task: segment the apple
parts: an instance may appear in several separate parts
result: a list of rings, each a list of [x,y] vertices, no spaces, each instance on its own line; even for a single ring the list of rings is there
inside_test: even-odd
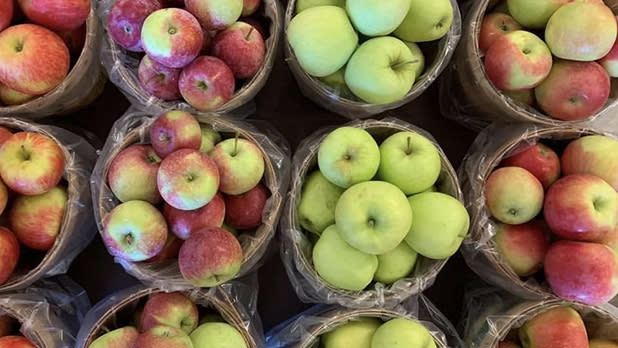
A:
[[[0,337],[9,336],[14,330],[18,325],[18,324],[17,320],[13,318],[8,315],[0,315]]]
[[[156,326],[138,336],[133,348],[194,348],[190,338],[184,331],[176,328],[165,326]]]
[[[138,330],[134,327],[128,326],[107,332],[99,337],[88,346],[88,348],[132,348],[135,342],[137,341],[139,334]]]
[[[405,45],[409,48],[411,52],[413,57],[413,61],[417,61],[416,62],[412,64],[416,66],[416,72],[415,79],[418,79],[423,74],[425,67],[425,58],[422,51],[417,43],[403,41]]]
[[[179,80],[179,86],[180,92],[184,99],[193,107],[201,111],[208,111],[216,109],[228,102],[233,97],[235,88],[235,81],[233,72],[223,61],[215,57],[202,56],[197,58],[190,64],[182,70]]]
[[[264,169],[264,158],[259,147],[249,140],[237,138],[229,138],[217,144],[210,154],[210,156],[216,164],[219,170],[221,176],[220,191],[228,195],[239,195],[249,191],[257,185],[263,177]]]
[[[539,214],[543,206],[544,192],[541,182],[532,174],[523,168],[517,167],[503,167],[494,171],[487,179],[485,185],[485,195],[487,206],[492,216],[501,222],[508,224],[521,224],[529,221]]]
[[[14,0],[0,0],[0,31],[1,31],[7,28],[11,23],[13,18],[14,8]]]
[[[591,135],[582,137],[571,142],[564,151],[561,158],[561,163],[563,171],[565,175],[580,174],[589,174],[597,176],[603,179],[618,191],[618,141],[612,138],[601,135]]]
[[[132,200],[141,200],[156,204],[161,201],[161,197],[157,189],[157,173],[160,165],[161,159],[150,145],[137,144],[130,146],[122,151],[114,158],[109,166],[107,177],[108,183],[110,188],[116,197],[122,202],[126,202]]]
[[[541,269],[548,249],[550,244],[550,234],[546,227],[538,221],[533,220],[527,223],[515,225],[498,224],[496,235],[493,238],[496,248],[503,261],[512,268],[515,273],[521,277],[531,276]]]
[[[391,284],[409,275],[413,270],[417,260],[418,255],[405,241],[401,243],[394,249],[384,254],[378,256],[378,268],[374,275],[374,280],[386,284]]]
[[[182,98],[178,86],[178,82],[181,70],[179,69],[169,68],[150,59],[146,54],[141,61],[138,70],[138,77],[141,85],[147,92],[156,97],[163,100],[176,100]]]
[[[180,210],[166,204],[164,210],[164,215],[168,223],[169,229],[179,238],[183,240],[188,239],[192,232],[203,227],[221,227],[226,215],[226,205],[221,194],[217,193],[209,203],[196,210]]]
[[[618,343],[617,343],[613,341],[602,339],[591,339],[589,342],[589,348],[618,348]]]
[[[322,140],[318,152],[318,163],[320,170],[326,179],[336,185],[343,188],[347,188],[355,184],[371,180],[376,174],[379,168],[380,162],[380,150],[374,138],[365,130],[361,128],[351,127],[340,127],[332,132]]]
[[[6,186],[0,179],[0,214],[2,214],[7,206],[8,201],[9,199],[9,192]]]
[[[162,249],[158,254],[151,258],[145,261],[149,263],[161,262],[174,259],[177,259],[180,249],[184,241],[178,238],[172,233],[168,233],[167,239],[165,244]]]
[[[130,201],[117,206],[103,218],[103,225],[102,238],[108,250],[112,256],[129,261],[135,262],[144,261],[153,257],[159,253],[163,248],[167,240],[168,231],[166,223],[163,216],[156,207],[144,201]]]
[[[430,140],[419,134],[414,132],[398,132],[385,140],[380,146],[380,151],[381,157],[378,175],[380,179],[393,184],[399,188],[407,195],[423,192],[435,184],[440,175],[442,167],[440,155],[436,147]]]
[[[209,322],[201,325],[191,333],[190,337],[194,348],[215,348],[224,346],[231,348],[247,348],[247,344],[241,333],[234,327],[226,323],[214,322]]]
[[[599,60],[599,62],[605,69],[608,73],[610,77],[618,77],[618,39],[614,44],[612,48],[609,53]],[[617,22],[618,21],[618,17],[616,17]]]
[[[550,73],[552,66],[552,56],[546,44],[537,36],[532,33],[520,30],[516,30],[495,39],[486,54],[484,64],[487,77],[499,90],[514,91],[532,88],[540,84]]]
[[[258,9],[261,3],[261,0],[243,0],[243,9],[241,15],[242,17],[246,17],[251,15],[255,13]]]
[[[608,234],[606,236],[603,240],[600,241],[600,243],[607,245],[617,253],[618,253],[618,226]]]
[[[575,347],[588,348],[588,338],[585,324],[578,312],[569,307],[558,307],[539,314],[526,322],[519,330],[519,335],[525,348],[542,348],[565,347]]]
[[[130,51],[139,52],[143,52],[142,40],[141,36],[143,24],[147,17],[154,12],[161,9],[161,3],[157,0],[117,0],[114,4],[109,13],[107,21],[107,30],[109,34],[116,43],[122,47]]]
[[[347,16],[346,12],[343,8],[335,6],[318,6],[303,10],[292,19],[287,28],[287,39],[301,67],[307,74],[317,77],[323,77],[333,74],[344,66],[356,49],[358,44],[358,36]]]
[[[221,135],[216,131],[209,126],[204,125],[200,125],[201,131],[201,142],[200,151],[206,154],[208,154],[214,149],[215,145],[221,141]]]
[[[269,37],[270,33],[266,30],[261,19],[255,16],[251,17],[247,17],[241,18],[238,21],[246,23],[250,25],[256,30],[258,31],[264,40],[265,40]]]
[[[373,336],[371,346],[373,348],[405,348],[409,347],[426,348],[436,348],[435,342],[429,331],[421,324],[413,320],[405,318],[398,318],[390,320],[379,327]]]
[[[411,0],[394,0],[385,2],[381,1],[365,0],[346,0],[346,9],[351,21],[356,29],[365,36],[381,36],[388,35],[400,26],[407,14],[410,7]]]
[[[335,208],[338,201],[344,190],[328,181],[319,170],[307,176],[302,188],[298,210],[298,218],[301,226],[305,229],[319,236],[325,228],[335,223]]]
[[[0,285],[6,282],[15,269],[19,260],[20,252],[20,246],[18,241],[14,234],[8,229],[0,226]]]
[[[443,37],[447,34],[451,27],[453,19],[453,8],[450,0],[437,0],[429,2],[422,0],[411,0],[409,10],[403,21],[400,25],[393,33],[402,40],[414,42],[422,42],[433,41]]]
[[[237,79],[247,79],[252,77],[260,70],[264,63],[266,50],[264,41],[260,33],[247,23],[241,22],[237,22],[224,31],[218,32],[214,38],[212,46],[212,55],[218,57],[228,65]]]
[[[299,13],[309,8],[321,6],[336,6],[345,9],[345,0],[296,0],[296,13]]]
[[[3,181],[11,190],[24,195],[36,195],[44,193],[58,185],[64,172],[65,162],[64,153],[57,143],[47,136],[31,132],[20,132],[12,135],[0,148],[0,175]]]
[[[243,194],[239,195],[226,195],[225,200],[226,211],[225,212],[225,222],[234,229],[243,230],[255,228],[262,224],[262,219],[267,200],[270,196],[270,192],[263,184],[257,184],[254,188]]]
[[[158,116],[151,126],[149,132],[151,142],[155,151],[160,157],[164,158],[174,152],[181,149],[200,149],[201,143],[201,130],[200,125],[193,115],[181,110],[173,110]]]
[[[355,97],[348,87],[345,81],[345,67],[332,74],[328,76],[317,78],[322,82],[334,90],[335,94],[342,98],[350,99]]]
[[[4,127],[0,126],[0,148],[13,134],[10,130]]]
[[[91,11],[91,0],[16,0],[22,11],[31,22],[41,25],[52,30],[59,31],[71,30],[76,29],[85,23]]]
[[[520,167],[527,170],[537,178],[542,184],[545,189],[549,188],[560,176],[560,159],[552,149],[541,143],[536,143],[508,157],[502,161],[502,166],[513,167]]]
[[[144,307],[141,318],[141,330],[146,331],[157,326],[166,326],[180,329],[188,334],[196,328],[198,323],[198,311],[197,307],[192,300],[182,293],[178,292],[166,293],[162,292],[153,295],[149,298]]]
[[[502,94],[508,97],[517,102],[530,106],[534,106],[535,102],[536,102],[534,89],[530,88],[531,89],[526,89],[519,91],[501,91]]]
[[[210,31],[221,30],[225,29],[237,21],[241,15],[243,10],[243,0],[228,0],[224,1],[214,0],[185,0],[185,4],[188,11],[192,13],[199,21],[203,27]]]
[[[9,106],[16,105],[20,105],[30,101],[36,98],[38,96],[32,94],[22,93],[16,90],[10,88],[4,84],[0,83],[0,103]]]
[[[570,241],[559,241],[552,244],[545,258],[544,266],[546,279],[555,294],[567,300],[576,301],[591,305],[599,305],[613,299],[618,293],[618,254],[608,247],[602,244]]]
[[[482,53],[486,53],[489,48],[498,37],[501,37],[510,32],[522,29],[521,25],[514,20],[510,15],[502,13],[490,13],[484,17],[481,25],[479,37],[479,48]]]
[[[337,225],[331,225],[323,231],[319,239],[313,247],[312,255],[314,268],[321,278],[329,284],[338,288],[354,291],[359,291],[363,289],[372,282],[375,273],[378,267],[378,260],[377,256],[360,251],[347,243],[341,236],[341,232]]]
[[[519,23],[525,27],[533,29],[544,29],[550,18],[559,7],[574,0],[507,0],[508,11],[513,18]]]
[[[81,53],[85,44],[87,33],[87,27],[86,22],[76,29],[64,31],[59,31],[56,33],[60,36],[67,46],[71,55],[80,56]]]
[[[241,246],[236,238],[232,234],[227,231],[217,227],[207,227],[192,232],[181,248],[179,255],[179,264],[182,275],[190,284],[196,287],[212,287],[223,283],[231,279],[237,275],[240,270],[243,259],[243,252]]]
[[[4,337],[0,337],[0,348],[39,348],[23,336],[6,336]]]
[[[371,340],[376,330],[380,327],[381,323],[377,318],[369,317],[359,317],[344,324],[336,327],[330,331],[325,333],[321,337],[321,343],[324,348],[339,348],[343,347],[366,348],[371,348]]]
[[[26,94],[41,95],[53,90],[65,79],[69,71],[70,57],[68,49],[60,37],[50,30],[34,24],[23,24],[10,27],[0,32],[0,81],[10,88]]]
[[[176,8],[164,8],[156,11],[150,14],[143,23],[141,38],[143,48],[146,53],[152,60],[171,68],[181,68],[186,66],[194,60],[200,54],[203,44],[203,33],[199,23],[195,17],[190,13],[182,9]]]
[[[166,157],[161,163],[157,177],[157,185],[162,196],[166,203],[175,208],[181,210],[196,210],[208,204],[214,197],[219,187],[220,179],[219,172],[215,161],[197,150],[187,149],[181,149]]]
[[[618,194],[612,187],[599,177],[586,174],[574,174],[562,178],[552,185],[546,194],[544,206],[544,213],[545,219],[551,230],[557,235],[565,239],[595,242],[602,240],[613,231],[618,223]]]
[[[408,233],[413,222],[412,217],[412,212],[405,196],[397,187],[389,183],[380,181],[371,181],[354,185],[343,193],[337,203],[335,213],[335,219],[341,238],[353,247],[370,254],[377,255],[383,254],[392,250],[402,242]]]

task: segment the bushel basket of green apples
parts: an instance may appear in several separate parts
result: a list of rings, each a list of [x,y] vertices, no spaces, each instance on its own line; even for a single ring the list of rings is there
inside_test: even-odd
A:
[[[554,294],[564,299],[595,305],[611,301],[618,292],[618,151],[618,136],[607,128],[579,128],[563,126],[532,126],[531,125],[490,126],[479,135],[467,154],[461,167],[460,176],[472,222],[471,235],[464,243],[464,255],[470,267],[484,279],[524,298],[544,298]]]
[[[132,103],[155,113],[171,109],[182,109],[194,113],[206,113],[242,117],[248,116],[254,108],[252,101],[265,84],[272,70],[278,49],[282,28],[283,12],[277,0],[99,0],[96,11],[106,27],[101,52],[101,59],[110,79],[128,98]]]
[[[301,301],[319,303],[335,303],[348,307],[359,308],[379,306],[391,307],[431,286],[450,256],[457,252],[462,241],[468,232],[469,220],[456,174],[446,156],[432,137],[424,131],[398,119],[389,118],[382,120],[355,121],[338,128],[322,129],[303,141],[294,155],[291,186],[281,226],[282,244],[281,255],[289,277]]]
[[[471,2],[464,23],[461,43],[456,51],[452,65],[442,82],[442,113],[459,121],[478,127],[493,122],[528,122],[546,125],[574,124],[588,122],[597,118],[614,118],[612,111],[616,105],[618,93],[616,79],[618,75],[618,50],[616,14],[618,14],[618,1],[614,0],[482,0]]]
[[[95,218],[103,241],[110,254],[132,275],[149,285],[168,290],[179,290],[197,287],[211,287],[256,270],[275,233],[289,179],[289,160],[287,146],[278,133],[265,125],[203,115],[196,117],[184,111],[176,110],[154,115],[130,109],[113,127],[93,172],[91,180]]]
[[[419,97],[435,80],[447,66],[459,40],[461,28],[461,18],[457,0],[437,0],[429,2],[422,0],[373,1],[369,0],[289,0],[285,20],[285,52],[287,62],[303,94],[326,109],[351,119],[366,118],[404,105]]]
[[[0,118],[0,216],[0,292],[25,288],[42,278],[65,273],[73,260],[91,241],[96,232],[93,220],[89,181],[89,177],[96,158],[95,150],[86,140],[61,128],[10,118]]]

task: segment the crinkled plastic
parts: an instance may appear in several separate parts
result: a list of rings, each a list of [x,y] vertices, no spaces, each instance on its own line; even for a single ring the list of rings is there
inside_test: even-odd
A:
[[[412,88],[404,98],[396,102],[378,105],[366,103],[358,99],[343,95],[341,90],[327,85],[306,73],[301,67],[285,35],[284,40],[284,45],[286,61],[300,88],[303,95],[328,110],[350,119],[367,118],[402,106],[409,103],[426,91],[429,87],[440,75],[449,63],[461,36],[461,29],[462,21],[457,0],[450,0],[453,7],[454,16],[451,29],[444,37],[437,41],[423,43],[419,43],[426,60],[425,72],[416,80]],[[295,14],[296,0],[289,0],[285,16],[285,31]]]
[[[102,38],[100,59],[107,72],[110,81],[116,85],[132,104],[147,112],[157,114],[170,109],[181,109],[196,114],[242,118],[246,117],[254,113],[255,107],[253,100],[257,94],[265,85],[272,71],[277,56],[282,27],[283,13],[278,0],[264,0],[262,8],[256,15],[265,18],[270,22],[268,27],[270,36],[265,40],[266,48],[266,56],[262,68],[249,80],[244,82],[239,90],[237,89],[232,99],[216,110],[205,112],[197,111],[182,99],[174,101],[165,101],[151,95],[142,86],[138,78],[137,71],[143,54],[126,51],[113,40],[106,30],[107,20],[110,10],[117,0],[97,0],[96,11],[105,28]]]
[[[90,303],[86,292],[69,278],[65,276],[60,276],[52,279],[42,280],[22,291],[0,294],[0,315],[7,315],[19,320],[21,333],[40,348],[73,348],[76,341],[75,339],[81,323],[86,313],[90,308]]]
[[[68,184],[68,202],[58,237],[52,248],[40,257],[43,253],[28,255],[22,254],[18,266],[6,283],[0,285],[0,292],[17,290],[26,287],[42,278],[65,273],[73,260],[90,242],[95,235],[96,231],[93,219],[89,181],[90,174],[96,160],[96,153],[93,147],[83,138],[63,129],[53,126],[36,124],[28,121],[11,118],[0,118],[0,125],[15,131],[26,131],[39,133],[48,136],[59,144],[65,156],[65,169],[63,178]]]
[[[402,279],[389,286],[379,283],[372,283],[364,291],[348,291],[337,288],[323,281],[313,267],[312,258],[313,243],[300,225],[297,210],[305,177],[317,167],[317,153],[321,142],[335,127],[327,127],[316,132],[301,142],[293,158],[292,181],[280,228],[282,239],[281,256],[290,280],[302,302],[336,304],[353,308],[367,308],[380,306],[393,307],[407,298],[420,293],[432,285],[436,277],[449,259],[433,260],[419,256],[415,267],[411,276]],[[435,140],[429,133],[404,121],[394,118],[388,118],[381,120],[359,120],[350,122],[344,126],[364,128],[375,137],[378,143],[395,133],[401,131],[409,131],[418,133],[431,140],[440,152],[442,160],[442,172],[438,181],[439,191],[453,196],[463,202],[463,197],[456,174],[448,159]]]
[[[240,137],[253,141],[261,150],[265,160],[265,173],[262,182],[271,192],[271,197],[267,200],[263,216],[262,225],[254,232],[242,233],[239,238],[243,251],[243,263],[238,277],[242,277],[261,266],[261,261],[275,233],[275,229],[278,223],[283,204],[283,199],[288,186],[290,166],[289,147],[282,136],[262,121],[241,121],[205,115],[195,116],[201,124],[210,125],[225,138],[234,137],[237,133]],[[96,221],[100,232],[104,230],[102,220],[119,202],[107,184],[107,171],[110,163],[119,152],[130,145],[149,142],[149,127],[159,115],[147,113],[132,107],[115,123],[101,152],[90,181]],[[148,285],[168,291],[190,289],[194,287],[181,276],[177,259],[157,263],[131,262],[117,258],[116,262],[122,265],[127,272]]]
[[[524,122],[550,126],[582,126],[597,118],[615,118],[615,113],[611,111],[618,105],[618,84],[616,79],[612,79],[612,86],[609,100],[601,111],[587,119],[578,121],[564,121],[550,117],[537,108],[529,106],[504,95],[494,87],[487,77],[478,43],[482,21],[488,8],[493,8],[500,0],[481,0],[468,2],[462,9],[464,13],[464,20],[461,41],[455,52],[451,64],[442,76],[440,83],[440,101],[441,113],[446,117],[454,120],[472,129],[480,129],[494,122],[510,123],[515,122]],[[606,4],[618,14],[618,0],[604,0]]]
[[[247,344],[247,348],[265,348],[265,342],[260,318],[256,310],[258,282],[256,274],[241,279],[232,281],[217,287],[206,289],[195,289],[183,291],[200,307],[213,309],[220,314],[227,323],[235,327],[241,333]],[[77,336],[76,348],[87,348],[97,338],[108,331],[127,326],[136,326],[133,322],[134,314],[137,308],[145,303],[149,295],[164,291],[156,288],[149,288],[139,285],[112,294],[95,305],[85,318]]]
[[[377,307],[361,309],[350,309],[334,305],[317,305],[279,325],[266,334],[266,344],[268,348],[306,348],[319,346],[319,336],[351,321],[357,320],[362,317],[374,317],[386,321],[397,318],[406,318],[419,322],[429,330],[435,341],[438,348],[463,348],[464,346],[455,329],[439,310],[423,295],[411,297],[395,307],[390,309]]]

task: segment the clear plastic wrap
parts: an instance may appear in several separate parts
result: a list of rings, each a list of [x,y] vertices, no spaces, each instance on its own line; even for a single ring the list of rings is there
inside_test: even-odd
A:
[[[290,164],[289,147],[282,136],[263,122],[241,121],[203,115],[195,116],[200,123],[208,125],[226,138],[238,135],[255,143],[261,150],[265,160],[265,170],[263,183],[271,193],[271,197],[267,200],[261,225],[253,233],[242,233],[239,238],[243,251],[243,264],[237,277],[241,277],[251,272],[259,267],[276,230],[283,204],[283,200],[289,181]],[[91,179],[92,197],[96,221],[99,231],[103,231],[102,220],[119,202],[107,184],[107,173],[109,165],[116,155],[125,148],[136,143],[149,142],[149,128],[159,114],[151,114],[132,108],[114,124],[93,171]],[[116,262],[122,265],[127,272],[148,285],[168,291],[190,289],[194,287],[182,277],[176,260],[153,263],[136,263],[116,258]]]
[[[35,124],[27,121],[10,118],[0,118],[0,126],[17,131],[26,131],[39,133],[48,136],[59,144],[65,156],[65,168],[63,178],[67,185],[68,191],[68,199],[67,206],[57,239],[52,248],[45,253],[27,254],[27,260],[21,260],[16,269],[6,283],[0,285],[0,292],[9,291],[24,288],[41,278],[65,273],[73,260],[91,241],[96,232],[93,217],[90,193],[89,178],[96,159],[95,149],[83,138],[63,129],[53,126]]]
[[[364,317],[374,317],[386,321],[396,318],[405,318],[417,321],[429,330],[438,348],[463,348],[464,346],[455,329],[439,310],[423,295],[408,298],[402,303],[391,309],[382,308],[350,309],[332,305],[317,305],[277,326],[266,334],[266,344],[268,348],[306,348],[319,346],[319,336],[349,322]]]
[[[389,286],[379,283],[372,283],[364,291],[350,291],[339,289],[324,282],[313,268],[312,255],[313,244],[301,227],[297,213],[303,184],[306,176],[317,167],[317,153],[321,142],[335,127],[329,127],[320,130],[303,140],[293,157],[292,181],[280,228],[282,239],[281,256],[290,280],[302,302],[337,304],[352,308],[367,308],[381,306],[392,307],[409,297],[420,293],[432,285],[435,279],[448,260],[433,260],[419,256],[412,275],[400,280]],[[374,120],[353,121],[345,125],[365,129],[374,136],[379,143],[396,132],[407,131],[418,133],[431,140],[438,149],[442,160],[442,170],[438,183],[438,190],[454,197],[463,202],[463,195],[460,189],[457,176],[448,159],[435,140],[429,133],[408,123],[395,118],[387,118],[380,121]]]
[[[426,91],[429,87],[440,75],[449,63],[461,36],[461,30],[462,20],[457,0],[450,0],[453,7],[454,16],[451,29],[441,40],[419,44],[425,56],[427,63],[423,74],[417,79],[412,88],[404,98],[393,103],[379,105],[366,103],[357,99],[351,99],[341,96],[340,91],[321,82],[317,79],[307,74],[301,67],[285,35],[284,39],[285,56],[289,67],[297,82],[302,94],[314,102],[328,110],[350,119],[367,118],[402,106],[409,103]],[[296,0],[289,0],[285,15],[285,31],[295,14]]]
[[[264,63],[260,70],[250,79],[244,82],[239,90],[237,89],[232,99],[218,109],[207,112],[199,112],[183,100],[165,101],[151,95],[142,86],[137,75],[138,66],[143,55],[124,50],[121,46],[115,43],[105,28],[102,36],[100,59],[108,74],[110,81],[116,85],[132,104],[149,113],[157,114],[170,109],[181,109],[196,114],[203,114],[213,116],[223,116],[238,118],[246,117],[255,112],[255,104],[253,100],[257,94],[265,85],[272,71],[278,52],[279,43],[282,29],[283,13],[278,0],[264,0],[262,7],[256,15],[265,18],[270,22],[268,27],[269,37],[265,39],[266,49],[266,55]],[[96,0],[96,12],[105,27],[109,13],[116,0]]]

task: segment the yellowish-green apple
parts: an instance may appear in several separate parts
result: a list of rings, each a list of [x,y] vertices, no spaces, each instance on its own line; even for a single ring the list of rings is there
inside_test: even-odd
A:
[[[400,26],[395,30],[394,34],[403,40],[414,42],[424,42],[436,40],[446,35],[451,27],[453,19],[453,8],[450,0],[435,0],[431,1],[421,0],[411,0],[409,11]]]
[[[541,210],[543,206],[544,194],[544,190],[540,181],[532,174],[523,168],[517,167],[504,167],[495,171],[490,175],[485,184],[485,196],[488,208],[493,217],[502,222],[508,224],[521,224],[532,220]]]
[[[618,77],[618,40],[616,41],[608,54],[602,58],[599,62],[606,70],[610,77]],[[0,99],[2,98],[1,85],[0,87]],[[618,17],[615,18],[618,20]]]
[[[602,339],[591,339],[589,342],[589,348],[618,348],[618,343],[613,341]]]
[[[328,283],[336,287],[347,290],[358,291],[363,290],[366,286],[370,284],[378,267],[378,260],[377,256],[365,253],[351,246],[342,239],[337,226],[333,225],[324,230],[318,241],[314,246],[312,256],[315,269],[322,279]]]
[[[337,6],[345,9],[345,0],[298,0],[296,3],[296,13],[299,13],[309,8],[321,6]]]
[[[193,344],[193,348],[218,348],[222,347],[231,348],[247,348],[247,344],[239,331],[235,328],[227,323],[213,322],[208,322],[201,325],[191,333],[190,337]]]
[[[214,148],[221,140],[221,135],[216,131],[209,126],[204,125],[200,125],[201,133],[201,145],[199,150],[204,153],[209,154]]]
[[[348,87],[345,81],[345,66],[336,72],[330,75],[323,77],[319,78],[320,81],[329,86],[337,93],[337,95],[343,98],[349,99],[353,97],[352,93]]]
[[[371,348],[436,348],[435,341],[428,330],[424,326],[417,322],[409,319],[399,318],[391,320],[380,326],[373,336]]]
[[[88,348],[132,348],[139,335],[138,330],[134,327],[129,326],[121,328],[109,332],[99,337],[88,346]]]
[[[321,343],[324,348],[347,348],[351,347],[358,348],[371,348],[372,337],[381,324],[380,319],[369,317],[362,317],[357,319],[352,320],[345,324],[337,327],[321,336]]]
[[[243,8],[243,0],[228,0],[224,1],[216,0],[185,0],[184,3],[188,11],[192,13],[199,21],[204,28],[210,31],[222,30],[230,26],[236,22],[242,14]]]
[[[416,63],[412,63],[417,67],[416,70],[416,79],[417,79],[423,74],[425,67],[425,58],[423,53],[419,46],[416,43],[412,42],[403,41],[410,50],[413,56],[413,61],[417,61]]]
[[[409,10],[411,0],[392,0],[388,1],[374,0],[346,0],[346,7],[349,17],[357,30],[364,35],[370,37],[387,35],[394,31],[402,22]]]
[[[384,254],[378,256],[378,268],[374,276],[374,280],[386,284],[391,284],[409,275],[413,270],[417,260],[418,254],[404,241],[394,249]]]
[[[539,314],[528,321],[519,329],[519,335],[524,348],[543,348],[566,347],[588,347],[588,339],[585,325],[579,313],[570,307],[558,307]]]
[[[592,135],[579,138],[571,142],[564,151],[561,157],[561,163],[563,175],[582,174],[589,174],[597,176],[603,179],[618,191],[618,141],[611,137],[599,135]]]
[[[287,39],[300,65],[307,74],[317,77],[323,77],[334,73],[345,65],[358,45],[358,36],[348,18],[344,9],[336,6],[320,6],[307,9],[295,16],[291,21],[287,29]]]
[[[328,181],[319,170],[307,176],[303,186],[300,202],[298,208],[298,213],[301,226],[305,229],[315,234],[320,235],[325,228],[335,223],[335,208],[338,200],[345,190]]]
[[[524,27],[532,29],[543,29],[547,24],[550,18],[559,7],[573,0],[507,0],[508,11],[515,20]]]

